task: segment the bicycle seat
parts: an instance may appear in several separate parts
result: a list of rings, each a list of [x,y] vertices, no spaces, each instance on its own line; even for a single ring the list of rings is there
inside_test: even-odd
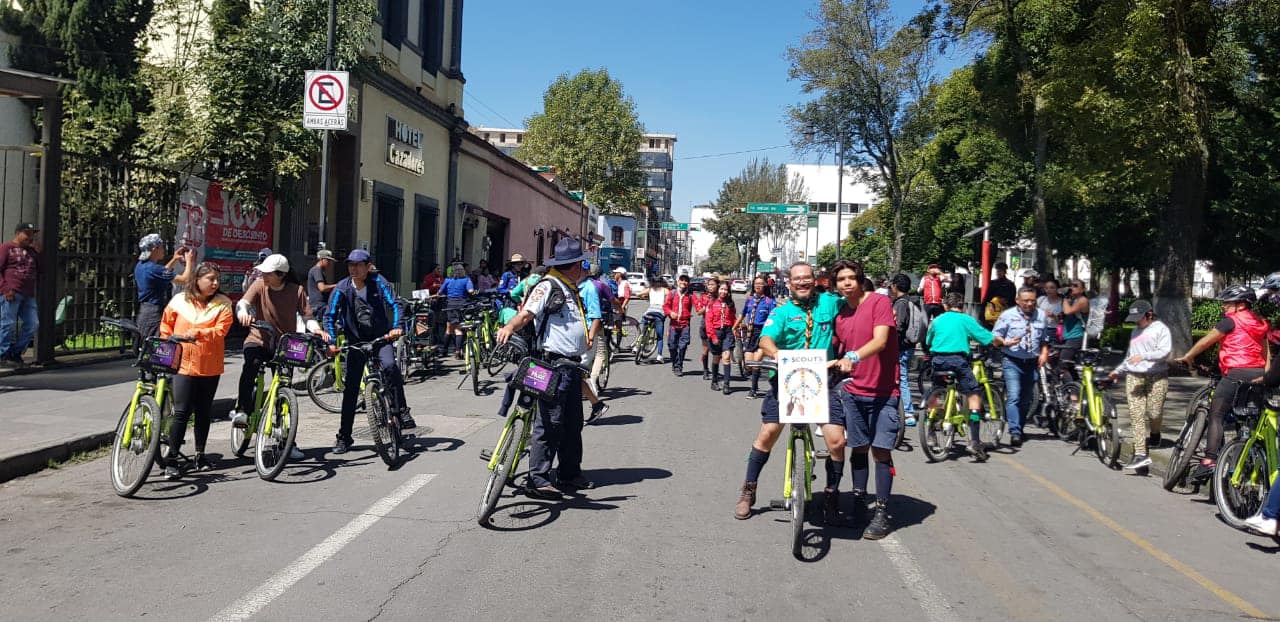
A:
[[[944,371],[939,371],[935,370],[933,374],[933,381],[945,384],[951,384],[955,382],[956,376],[956,372],[948,370]]]

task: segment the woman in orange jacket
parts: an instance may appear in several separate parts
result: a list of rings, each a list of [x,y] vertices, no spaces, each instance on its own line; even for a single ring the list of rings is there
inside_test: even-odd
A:
[[[194,284],[184,292],[173,297],[164,310],[161,321],[160,336],[166,338],[172,335],[187,337],[193,341],[182,344],[182,358],[179,370],[173,381],[174,419],[171,426],[165,470],[165,479],[176,480],[182,476],[176,460],[184,438],[189,417],[195,414],[195,468],[200,471],[212,470],[213,466],[204,453],[212,416],[212,408],[219,380],[224,370],[225,338],[233,322],[232,302],[218,290],[222,271],[214,264],[202,263],[195,269]]]

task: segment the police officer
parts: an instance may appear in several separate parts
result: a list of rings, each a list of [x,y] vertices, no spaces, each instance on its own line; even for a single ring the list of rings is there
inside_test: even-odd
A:
[[[557,243],[552,257],[545,262],[549,267],[547,275],[529,292],[519,313],[497,333],[497,343],[506,343],[514,333],[533,320],[535,331],[533,346],[537,356],[552,364],[567,358],[578,362],[588,349],[588,334],[585,309],[578,291],[578,283],[587,276],[581,262],[588,257],[578,239],[564,238]],[[583,413],[580,388],[584,374],[579,366],[559,367],[561,375],[555,400],[539,400],[538,414],[533,423],[529,483],[525,491],[531,498],[559,500],[563,494],[551,479],[551,463],[559,454],[558,483],[562,489],[587,489],[594,485],[581,474]]]

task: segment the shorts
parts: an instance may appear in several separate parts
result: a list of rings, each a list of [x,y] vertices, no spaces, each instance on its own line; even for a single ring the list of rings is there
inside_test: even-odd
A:
[[[468,304],[467,298],[448,298],[446,305],[446,314],[447,322],[454,324],[462,323],[464,319],[464,310]]]
[[[898,409],[900,397],[879,397],[855,395],[841,389],[837,391],[847,435],[847,447],[862,447],[870,445],[875,448],[891,450],[895,448],[895,443],[901,422]]]
[[[763,325],[753,325],[748,328],[748,330],[743,342],[743,348],[744,352],[754,352],[758,350],[759,342]]]
[[[980,392],[980,386],[972,371],[971,364],[966,356],[958,354],[935,354],[932,358],[932,365],[935,372],[946,371],[954,372],[959,390],[966,395],[976,394]]]
[[[778,381],[776,374],[769,379],[770,388],[762,401],[761,412],[761,423],[780,423],[780,403],[778,399]],[[829,406],[828,411],[831,415],[827,424],[845,426],[843,411],[839,408],[835,399],[829,399]]]
[[[727,327],[716,330],[718,343],[708,344],[713,355],[718,356],[727,351],[732,352],[736,343],[734,334],[731,327]]]

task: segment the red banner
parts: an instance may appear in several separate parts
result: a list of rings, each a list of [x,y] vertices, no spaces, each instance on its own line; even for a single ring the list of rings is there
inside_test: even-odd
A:
[[[243,293],[242,286],[244,279],[256,263],[260,249],[273,247],[274,201],[270,196],[264,203],[251,203],[242,201],[234,195],[223,190],[219,182],[191,177],[182,195],[178,226],[178,243],[195,251],[199,261],[207,261],[217,264],[222,270],[222,291],[236,301]]]

